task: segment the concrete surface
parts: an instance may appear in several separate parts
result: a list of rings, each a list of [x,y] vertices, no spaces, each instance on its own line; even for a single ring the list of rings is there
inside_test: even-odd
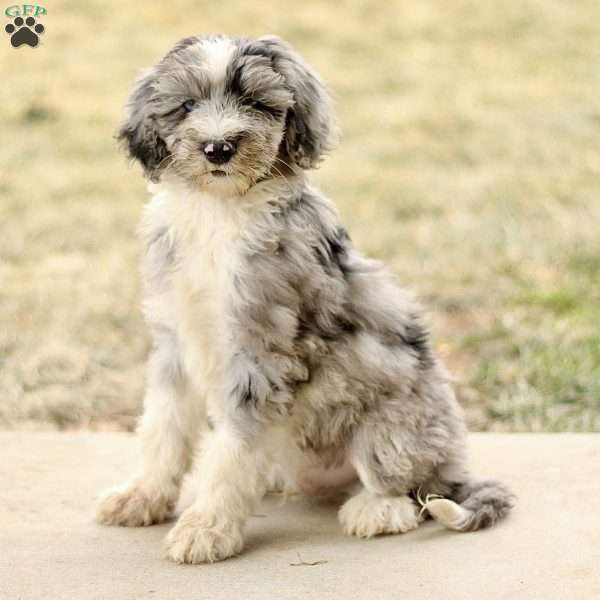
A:
[[[171,524],[141,529],[104,528],[92,522],[94,496],[106,486],[122,482],[135,465],[136,445],[128,434],[86,434],[0,433],[0,599],[170,599],[245,600],[262,599],[396,599],[427,600],[564,599],[600,599],[600,435],[472,435],[472,463],[479,474],[503,478],[519,496],[519,505],[510,519],[493,529],[470,534],[452,533],[429,521],[415,532],[363,541],[341,536],[334,506],[312,504],[302,498],[283,504],[270,497],[248,526],[247,549],[240,557],[213,565],[180,567],[161,558],[161,541]],[[317,564],[293,566],[301,561]]]

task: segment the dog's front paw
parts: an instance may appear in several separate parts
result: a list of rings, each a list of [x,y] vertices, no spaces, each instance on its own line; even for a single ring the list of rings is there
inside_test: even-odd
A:
[[[134,484],[126,487],[109,490],[99,498],[96,510],[96,520],[100,523],[106,525],[127,526],[131,527],[146,526],[165,521],[175,507],[175,500],[164,495],[148,492]]]
[[[180,518],[168,535],[165,542],[166,553],[169,558],[178,563],[186,563],[195,564],[220,561],[240,553],[243,547],[243,540],[240,527],[236,524],[226,523],[220,523],[215,519],[205,518],[203,514],[193,509],[188,509]]]
[[[363,538],[368,538],[380,534],[403,533],[416,528],[421,521],[417,508],[412,500],[407,496],[379,496],[364,490],[347,501],[339,511],[339,519],[345,533]]]

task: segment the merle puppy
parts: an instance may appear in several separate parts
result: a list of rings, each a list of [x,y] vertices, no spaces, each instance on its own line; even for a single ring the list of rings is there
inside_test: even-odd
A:
[[[145,315],[153,336],[144,413],[138,430],[144,452],[141,469],[126,486],[105,493],[97,508],[97,520],[108,525],[142,526],[164,521],[175,507],[183,477],[190,469],[196,497],[167,536],[166,552],[176,562],[201,563],[224,559],[242,551],[244,523],[266,491],[276,486],[318,493],[358,477],[361,487],[341,508],[338,516],[345,533],[363,537],[414,530],[422,519],[417,500],[424,498],[427,512],[450,529],[469,531],[487,526],[506,515],[513,501],[508,489],[493,481],[473,481],[468,472],[465,454],[466,428],[447,375],[431,345],[419,305],[396,284],[380,263],[365,258],[352,245],[332,202],[310,185],[307,174],[335,144],[332,104],[320,79],[286,43],[272,36],[255,40],[212,36],[185,38],[136,83],[119,136],[152,183],[141,229],[144,248]]]

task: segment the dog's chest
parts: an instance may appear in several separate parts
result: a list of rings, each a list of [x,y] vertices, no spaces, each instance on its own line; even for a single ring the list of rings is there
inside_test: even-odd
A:
[[[244,214],[222,201],[206,198],[186,212],[182,211],[174,223],[178,260],[178,267],[173,282],[178,321],[177,328],[184,351],[184,362],[191,377],[202,390],[210,395],[219,393],[223,383],[223,369],[228,338],[227,317],[231,286],[237,263],[239,235],[244,222]]]

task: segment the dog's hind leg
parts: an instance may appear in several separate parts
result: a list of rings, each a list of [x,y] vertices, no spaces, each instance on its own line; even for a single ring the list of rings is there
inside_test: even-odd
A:
[[[381,534],[404,533],[417,528],[422,519],[418,507],[409,495],[412,487],[413,477],[412,465],[401,449],[395,445],[390,435],[385,435],[381,427],[362,425],[356,433],[351,446],[350,458],[364,488],[344,503],[339,512],[339,520],[346,534],[366,538]],[[386,444],[381,443],[386,438]]]
[[[138,429],[143,454],[140,472],[129,482],[122,486],[108,491],[101,497],[97,506],[96,517],[98,522],[108,525],[135,526],[145,526],[164,521],[174,509],[178,499],[182,479],[190,465],[199,422],[202,416],[202,403],[192,398],[187,389],[176,341],[172,335],[164,333],[156,341],[156,346],[148,364],[148,381],[143,414]]]

